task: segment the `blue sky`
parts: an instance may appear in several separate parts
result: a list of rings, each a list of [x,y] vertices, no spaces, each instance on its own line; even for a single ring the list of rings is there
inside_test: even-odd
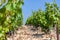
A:
[[[45,10],[45,2],[49,2],[52,3],[54,1],[52,0],[24,0],[24,4],[22,8],[23,12],[22,10],[24,18],[24,23],[25,23],[28,17],[31,16],[33,10],[34,11],[35,11],[41,8],[43,10]],[[56,2],[60,8],[60,0],[56,0]]]

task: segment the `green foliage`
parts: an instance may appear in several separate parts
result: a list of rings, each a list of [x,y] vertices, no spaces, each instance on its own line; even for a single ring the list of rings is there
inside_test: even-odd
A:
[[[53,27],[54,24],[58,23],[58,20],[60,23],[59,19],[60,21],[60,14],[59,16],[60,12],[59,8],[55,2],[51,3],[47,3],[45,4],[46,8],[45,11],[40,10],[32,12],[33,13],[32,16],[27,19],[26,24],[31,24],[36,27],[40,26],[41,27],[42,27],[45,32],[49,30],[49,29]]]
[[[22,4],[24,4],[23,0],[8,0],[8,3],[1,9],[0,10],[0,40],[4,40],[5,38],[5,34],[10,31],[14,30],[19,27],[17,26],[21,26],[23,23],[23,19],[22,10],[21,6],[22,8]]]

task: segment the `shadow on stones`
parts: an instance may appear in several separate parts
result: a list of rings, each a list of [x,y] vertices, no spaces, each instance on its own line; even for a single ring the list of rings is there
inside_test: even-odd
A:
[[[36,31],[36,29],[34,28],[30,29],[33,31]]]
[[[41,37],[42,39],[44,34],[45,33],[39,34],[36,33],[36,34],[31,35],[37,38]]]

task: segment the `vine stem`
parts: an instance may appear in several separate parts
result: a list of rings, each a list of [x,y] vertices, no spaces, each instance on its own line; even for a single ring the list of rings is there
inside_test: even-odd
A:
[[[57,22],[56,29],[57,40],[59,40],[59,36],[58,29],[58,24]]]
[[[0,10],[1,9],[8,3],[8,0],[6,0],[6,2],[0,6]],[[3,1],[0,0],[0,1],[1,2]]]

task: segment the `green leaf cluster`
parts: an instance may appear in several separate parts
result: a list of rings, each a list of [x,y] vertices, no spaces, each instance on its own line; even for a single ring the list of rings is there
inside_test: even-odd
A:
[[[46,7],[44,11],[40,9],[37,11],[32,12],[33,14],[27,19],[26,24],[29,25],[30,24],[36,27],[40,27],[38,26],[42,27],[42,28],[45,32],[46,30],[49,31],[51,27],[52,29],[53,27],[53,25],[59,22],[60,22],[59,19],[60,21],[60,17],[59,13],[60,15],[60,10],[58,6],[55,2],[51,3],[45,3],[45,5]]]
[[[1,9],[0,10],[0,40],[4,40],[5,38],[5,36],[7,32],[15,30],[17,28],[23,24],[23,20],[22,7],[23,3],[24,4],[23,0],[8,0],[8,3]]]

